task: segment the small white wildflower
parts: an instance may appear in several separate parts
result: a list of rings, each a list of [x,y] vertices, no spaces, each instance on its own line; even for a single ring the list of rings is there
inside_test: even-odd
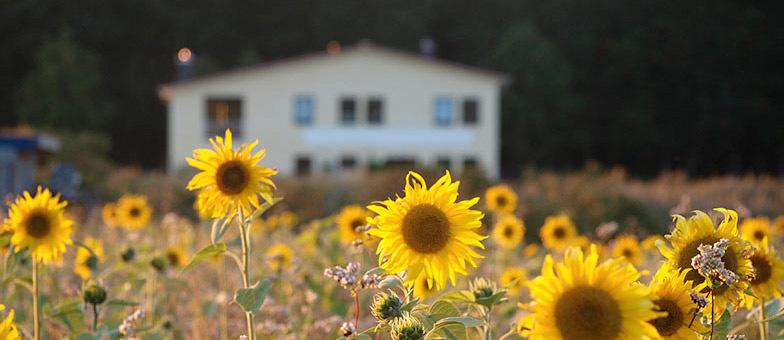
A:
[[[356,330],[354,325],[353,322],[344,322],[340,328],[340,334],[345,337],[348,337],[352,335],[355,331]]]
[[[707,298],[693,291],[690,291],[690,296],[692,300],[698,307],[698,309],[701,309],[708,305],[709,302]]]

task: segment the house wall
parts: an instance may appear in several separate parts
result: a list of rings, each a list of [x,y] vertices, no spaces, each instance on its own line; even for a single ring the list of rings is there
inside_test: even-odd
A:
[[[207,133],[207,99],[211,97],[237,97],[242,100],[241,141],[260,140],[260,146],[268,150],[263,165],[278,169],[282,175],[294,174],[297,156],[310,156],[314,171],[340,168],[340,158],[345,155],[355,156],[358,166],[365,166],[371,162],[381,163],[393,157],[413,158],[418,164],[434,164],[439,157],[450,157],[452,171],[460,171],[463,160],[467,157],[475,158],[491,178],[497,178],[499,173],[499,95],[501,80],[495,76],[371,49],[358,49],[350,52],[283,63],[245,72],[191,81],[174,86],[169,102],[168,169],[172,171],[186,166],[185,158],[191,156],[194,148],[210,148]],[[293,105],[295,97],[301,94],[313,95],[315,102],[315,122],[308,127],[295,124]],[[434,113],[436,96],[452,96],[456,109],[451,126],[436,126]],[[358,100],[358,122],[351,126],[341,125],[339,103],[342,96],[352,96]],[[379,125],[368,125],[365,100],[375,96],[384,98],[384,121]],[[471,127],[462,123],[462,99],[471,96],[479,101],[479,122]]]

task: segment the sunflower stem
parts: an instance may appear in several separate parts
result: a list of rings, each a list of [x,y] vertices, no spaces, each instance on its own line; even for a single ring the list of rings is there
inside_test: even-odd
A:
[[[40,326],[39,295],[39,261],[33,256],[32,270],[33,298],[33,324],[34,322],[33,339],[36,340],[40,340]]]
[[[98,311],[97,304],[93,303],[92,305],[93,313],[93,325],[92,329],[93,333],[97,330],[98,314]]]
[[[359,329],[359,325],[358,325],[360,309],[358,293],[357,292],[353,292],[353,294],[355,298],[356,311],[355,314],[355,321],[354,325],[355,329]],[[353,337],[356,337],[355,333]]]
[[[711,297],[711,327],[710,336],[709,340],[711,340],[713,339],[714,329],[714,323],[715,325],[714,317],[714,313],[715,301],[714,296],[712,288],[710,293]]]
[[[767,338],[767,334],[765,326],[766,323],[765,318],[765,298],[761,298],[760,313],[759,325],[759,329],[761,340],[766,340]]]
[[[484,311],[485,331],[484,339],[487,340],[491,340],[492,334],[491,326],[490,325],[491,313],[491,309],[489,308],[485,308]]]
[[[242,247],[242,265],[241,272],[243,280],[244,288],[250,288],[249,271],[249,253],[250,247],[248,235],[247,225],[242,207],[238,207],[238,213],[240,218],[239,223]],[[254,325],[254,313],[252,312],[246,311],[246,319],[248,335],[249,340],[256,340]]]

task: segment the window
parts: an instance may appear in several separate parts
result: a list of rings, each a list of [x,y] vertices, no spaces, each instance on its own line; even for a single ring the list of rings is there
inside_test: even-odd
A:
[[[436,161],[437,165],[439,169],[449,169],[451,164],[449,157],[439,157]]]
[[[296,160],[296,171],[297,175],[302,176],[307,175],[311,173],[311,166],[312,168],[311,160],[309,157],[305,156],[299,156]]]
[[[241,128],[241,101],[237,98],[211,98],[207,100],[207,137],[211,138],[218,135],[222,136],[227,128],[231,130],[235,137],[240,137],[242,133]]]
[[[446,97],[437,97],[435,104],[435,121],[437,125],[450,125],[452,122],[454,114],[454,103],[452,98]]]
[[[368,124],[375,124],[373,125],[381,124],[383,120],[383,103],[382,99],[378,98],[370,98],[367,103],[367,112],[368,116],[367,118]]]
[[[341,165],[342,169],[347,170],[353,169],[355,168],[357,163],[356,159],[352,156],[343,156],[341,160]]]
[[[387,160],[385,165],[387,168],[406,169],[412,169],[416,167],[416,162],[414,158],[410,157],[392,157]]]
[[[463,123],[467,125],[475,125],[478,121],[479,109],[478,105],[478,101],[475,99],[465,99],[463,102]]]
[[[341,123],[347,125],[356,123],[356,103],[355,99],[351,98],[343,98],[340,102],[340,106],[339,110],[340,114],[340,119]]]
[[[314,109],[314,100],[312,96],[304,95],[300,95],[295,98],[294,103],[294,116],[295,122],[299,125],[308,125],[313,123],[315,114]]]
[[[475,157],[466,157],[463,161],[463,171],[474,171],[478,170],[478,163]]]

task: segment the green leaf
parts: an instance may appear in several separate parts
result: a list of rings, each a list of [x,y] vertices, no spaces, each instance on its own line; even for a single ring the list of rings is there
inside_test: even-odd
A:
[[[398,276],[394,275],[387,275],[379,284],[379,288],[384,289],[392,287],[403,287],[403,283]]]
[[[495,305],[499,304],[505,301],[504,299],[503,299],[506,293],[507,292],[503,290],[489,297],[477,299],[476,302],[477,303],[486,307],[490,309]]]
[[[271,284],[270,280],[266,279],[264,281],[258,282],[249,288],[241,288],[236,291],[234,301],[242,307],[247,312],[255,313],[262,305],[266,297]]]
[[[439,320],[437,323],[436,321],[435,327],[443,326],[456,323],[461,324],[465,326],[472,327],[482,326],[485,325],[482,321],[469,317],[450,317]]]
[[[464,325],[454,323],[444,326],[440,326],[435,328],[426,334],[425,340],[468,340],[466,329]]]
[[[474,295],[471,291],[464,290],[457,291],[451,292],[442,296],[439,300],[443,300],[448,301],[462,303],[472,303],[476,302]]]
[[[228,217],[224,219],[217,219],[213,222],[211,230],[211,243],[216,246],[220,239],[225,233],[227,231],[231,221],[233,221],[235,215],[232,214]]]
[[[714,325],[714,339],[725,339],[730,331],[731,321],[731,314],[727,308],[722,315],[719,322]]]
[[[450,317],[457,317],[461,314],[459,310],[450,302],[442,300],[438,300],[429,308],[428,313],[430,317],[434,320],[439,320]]]
[[[760,300],[760,299],[754,292],[750,287],[747,287],[744,291],[745,294],[753,297],[758,300]]]
[[[274,198],[266,194],[262,194],[262,198],[266,200],[261,206],[261,207],[254,211],[251,215],[246,218],[247,223],[250,224],[257,218],[273,206],[282,200],[282,198]]]
[[[9,234],[11,233],[0,236],[0,248],[4,248],[9,247],[11,238],[13,234]]]
[[[219,243],[217,244],[212,244],[204,248],[197,252],[186,266],[181,269],[180,273],[182,273],[186,270],[198,264],[207,258],[219,255],[226,251],[226,243]]]

